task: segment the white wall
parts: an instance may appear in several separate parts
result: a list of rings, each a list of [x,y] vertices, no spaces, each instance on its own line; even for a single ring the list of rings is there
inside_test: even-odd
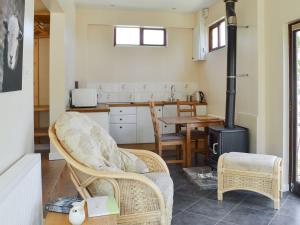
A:
[[[69,91],[74,87],[75,61],[75,12],[76,12],[74,0],[42,0],[50,12],[50,44],[49,75],[49,91],[50,123],[53,123],[61,113],[65,112],[66,106],[68,106],[69,100]],[[50,159],[61,158],[56,152],[52,145],[50,147]]]
[[[289,133],[288,110],[289,106],[288,104],[289,88],[288,84],[289,80],[288,55],[288,24],[296,20],[300,19],[300,2],[296,0],[283,1],[277,0],[265,0],[265,27],[266,31],[265,40],[265,49],[264,47],[266,63],[266,82],[265,86],[266,94],[266,152],[278,155],[284,157],[284,174],[285,184],[288,180],[288,155],[289,147],[288,143]]]
[[[76,46],[77,50],[76,71],[76,78],[82,85],[88,81],[109,82],[170,82],[191,81],[199,83],[201,79],[200,68],[200,62],[192,62],[192,46],[193,28],[196,22],[194,14],[159,12],[116,10],[98,10],[78,9],[76,21],[77,35],[77,41]],[[167,28],[168,43],[168,47],[113,47],[113,25],[133,25],[156,26],[162,26]]]
[[[33,0],[26,0],[25,3],[24,37],[23,52],[23,73],[22,90],[16,92],[0,93],[0,103],[1,107],[0,114],[0,125],[1,123],[0,132],[0,175],[12,164],[22,157],[26,153],[33,152],[34,149],[33,144],[33,74],[33,19],[34,7]]]
[[[242,28],[238,28],[237,47],[237,74],[248,74],[248,77],[237,78],[236,114],[236,120],[237,124],[250,128],[250,148],[251,152],[256,152],[257,114],[258,107],[257,102],[258,97],[257,90],[258,81],[257,79],[258,75],[257,60],[257,12],[256,1],[250,0],[245,0],[237,2],[236,6],[237,17],[239,25],[249,25],[248,29]],[[227,48],[224,48],[208,53],[207,60],[201,64],[200,70],[204,77],[207,89],[208,113],[219,116],[224,117],[225,115],[226,89],[226,74]],[[224,1],[220,1],[209,9],[209,15],[206,21],[207,27],[220,19],[225,17],[225,5]]]

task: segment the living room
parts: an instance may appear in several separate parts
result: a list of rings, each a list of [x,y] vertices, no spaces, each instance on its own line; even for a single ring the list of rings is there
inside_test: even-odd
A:
[[[5,224],[64,224],[64,222],[51,223],[52,218],[68,222],[67,214],[48,212],[44,205],[55,202],[59,197],[78,197],[85,200],[95,197],[92,188],[77,182],[78,177],[72,171],[80,168],[88,174],[110,180],[115,188],[114,199],[120,211],[111,217],[115,224],[295,224],[299,223],[300,201],[297,196],[300,189],[298,154],[298,90],[300,25],[299,3],[295,0],[284,2],[277,0],[236,0],[148,1],[137,1],[33,0],[14,1],[0,0],[0,54],[0,102],[3,106],[0,112],[1,123],[0,136],[0,173],[1,221]],[[95,144],[101,146],[101,155],[94,155],[94,147],[89,147],[92,142],[85,142],[83,149],[76,147],[80,140],[64,131],[74,129],[80,135],[96,122],[97,133],[88,135]],[[139,191],[140,186],[136,184],[130,188],[117,180],[130,178],[133,174],[145,184],[155,188],[159,204],[154,201],[153,193],[147,192],[129,196],[129,190]],[[92,172],[88,166],[92,157],[109,171]],[[154,179],[166,182],[164,187],[167,198]],[[101,221],[101,217],[89,218],[87,213],[85,224],[93,224],[93,219]],[[109,163],[117,168],[126,173],[118,174],[110,170]],[[203,178],[213,181],[211,187],[203,187]],[[163,178],[153,178],[151,172],[165,173]],[[196,168],[196,180],[188,173]],[[80,150],[90,152],[80,159]],[[140,169],[127,170],[134,163]],[[228,172],[238,168],[239,176]],[[132,204],[139,207],[134,212]],[[75,155],[68,154],[79,150]]]

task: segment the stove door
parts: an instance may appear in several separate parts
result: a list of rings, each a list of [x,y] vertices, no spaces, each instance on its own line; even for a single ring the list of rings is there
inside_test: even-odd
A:
[[[220,143],[220,132],[215,131],[210,129],[209,132],[209,137],[208,142],[209,146],[209,164],[214,167],[216,167],[218,160],[219,156],[221,155],[220,148],[221,147],[219,143]]]

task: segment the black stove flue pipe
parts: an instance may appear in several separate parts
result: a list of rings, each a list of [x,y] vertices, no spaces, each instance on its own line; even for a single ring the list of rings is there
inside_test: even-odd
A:
[[[237,22],[235,10],[235,3],[238,0],[224,0],[226,6],[227,28],[228,35],[228,39],[227,48],[228,46],[227,55],[227,80],[226,103],[226,109],[225,124],[225,128],[234,129],[235,106],[236,90],[236,52],[237,26]]]

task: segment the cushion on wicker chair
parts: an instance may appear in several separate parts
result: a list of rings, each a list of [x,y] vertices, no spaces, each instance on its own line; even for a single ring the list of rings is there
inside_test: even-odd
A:
[[[173,199],[174,187],[173,182],[169,174],[167,173],[155,172],[151,172],[153,173],[147,173],[143,175],[145,176],[152,180],[158,187],[162,193],[165,201],[166,202],[166,206],[167,208],[172,207],[173,203]]]
[[[257,172],[268,173],[272,174],[273,172],[274,165],[277,158],[278,157],[270,155],[252,154],[246,153],[230,152],[232,153],[225,154],[224,157],[224,168],[230,168],[231,170],[246,171]]]
[[[149,173],[145,174],[144,175],[153,181],[158,187],[162,193],[163,196],[166,204],[166,211],[169,221],[171,221],[172,217],[173,200],[174,186],[172,179],[168,173],[154,172],[153,173]]]
[[[57,136],[64,148],[77,160],[87,166],[99,170],[107,170],[131,172],[144,173],[149,172],[149,169],[143,161],[134,155],[124,150],[120,151],[112,137],[97,123],[83,114],[75,112],[68,112],[61,115],[56,121],[55,126]]]

